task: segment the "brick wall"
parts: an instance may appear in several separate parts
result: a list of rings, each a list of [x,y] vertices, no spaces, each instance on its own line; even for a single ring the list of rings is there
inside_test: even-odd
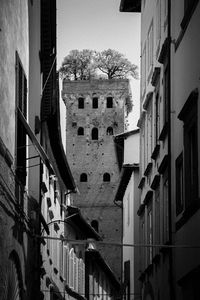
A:
[[[83,214],[90,223],[93,220],[97,220],[99,225],[99,233],[105,241],[121,242],[121,226],[122,217],[120,208],[116,207],[113,202],[119,178],[119,172],[113,139],[113,135],[107,135],[107,128],[112,126],[114,135],[124,132],[124,106],[126,97],[129,95],[128,80],[123,79],[121,80],[98,80],[73,82],[67,81],[63,81],[63,87],[62,96],[66,106],[66,154],[79,191],[74,197],[74,205],[80,207]],[[115,248],[110,246],[104,246],[102,254],[119,278],[121,270],[121,252],[120,247]],[[98,128],[98,140],[93,140],[91,134],[93,126]],[[113,101],[113,108],[107,108],[107,97],[112,97]],[[87,182],[80,182],[80,173],[87,173]],[[84,108],[78,108],[78,98],[84,98]],[[103,182],[103,176],[106,172],[110,174],[110,182]],[[93,98],[98,98],[98,108],[93,108]],[[77,135],[79,126],[84,128],[84,135]]]

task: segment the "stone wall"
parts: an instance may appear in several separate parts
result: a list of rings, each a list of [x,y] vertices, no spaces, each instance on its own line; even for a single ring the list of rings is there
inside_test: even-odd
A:
[[[99,80],[72,82],[63,80],[63,87],[62,95],[66,108],[66,154],[79,191],[74,197],[74,205],[80,207],[83,214],[90,224],[94,220],[98,222],[99,233],[106,242],[121,242],[121,232],[122,220],[121,209],[113,203],[115,193],[119,179],[119,170],[114,145],[113,136],[123,132],[124,128],[125,101],[129,94],[129,85],[128,80],[124,79],[120,80]],[[119,278],[121,274],[121,252],[120,247],[108,246],[103,247],[102,254]],[[92,130],[94,127],[98,129],[98,140],[92,139]],[[107,108],[107,97],[112,97],[113,101],[113,108]],[[87,182],[80,182],[80,177],[81,173],[87,173]],[[84,108],[78,108],[78,98],[84,98]],[[105,173],[110,173],[110,181],[106,182],[102,179]],[[98,98],[98,108],[93,108],[93,98]],[[78,127],[83,127],[84,131],[84,135],[78,135]],[[108,127],[112,127],[114,134],[107,134]]]

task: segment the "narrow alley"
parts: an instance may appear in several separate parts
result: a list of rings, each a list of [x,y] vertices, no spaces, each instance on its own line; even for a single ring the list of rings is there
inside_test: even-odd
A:
[[[197,228],[200,224],[200,116],[199,92],[200,86],[200,4],[197,0],[0,0],[0,215],[0,300],[184,300],[200,300],[200,232]]]

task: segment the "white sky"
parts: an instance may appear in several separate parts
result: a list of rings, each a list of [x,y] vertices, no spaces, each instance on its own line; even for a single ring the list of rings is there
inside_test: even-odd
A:
[[[57,66],[60,67],[65,56],[73,49],[88,49],[100,51],[110,48],[118,51],[122,53],[133,63],[140,67],[140,14],[136,13],[125,13],[119,12],[120,0],[57,0]],[[131,80],[132,97],[134,106],[129,118],[130,130],[136,128],[136,125],[139,118],[139,106],[140,84],[140,80]],[[64,117],[61,115],[62,122]]]

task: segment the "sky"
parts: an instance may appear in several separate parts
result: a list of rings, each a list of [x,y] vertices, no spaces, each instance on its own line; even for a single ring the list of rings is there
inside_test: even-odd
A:
[[[88,49],[100,51],[110,48],[116,50],[125,55],[128,60],[140,67],[140,13],[125,13],[119,12],[120,0],[57,0],[57,67],[60,67],[65,56],[67,56],[70,50],[76,49],[80,50],[84,49]],[[140,80],[131,80],[131,85],[133,105],[133,110],[129,117],[129,130],[135,129],[139,116]],[[61,117],[61,121],[64,122],[64,117],[62,113]],[[63,111],[61,102],[61,111]]]

